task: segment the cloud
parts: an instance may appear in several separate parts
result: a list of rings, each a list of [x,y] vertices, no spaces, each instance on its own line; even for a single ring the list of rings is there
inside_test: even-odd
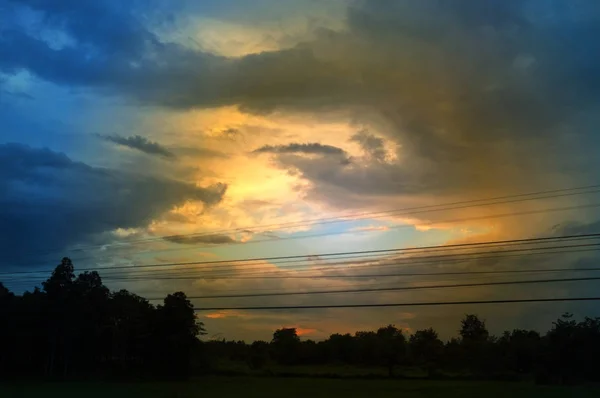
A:
[[[331,113],[354,123],[359,131],[348,144],[360,147],[365,156],[354,156],[351,163],[340,163],[337,156],[301,156],[311,149],[283,150],[287,145],[267,141],[276,165],[303,180],[305,198],[340,208],[435,204],[557,186],[581,185],[595,175],[599,142],[594,130],[598,123],[600,45],[598,41],[600,8],[595,0],[546,2],[542,0],[467,2],[369,0],[349,3],[345,29],[337,31],[322,29],[314,38],[284,50],[230,58],[192,49],[167,40],[157,32],[161,29],[177,29],[174,2],[121,2],[0,0],[4,18],[0,27],[0,71],[10,75],[22,70],[65,88],[87,88],[81,92],[132,99],[140,103],[183,110],[233,105],[244,111],[268,116],[272,112],[306,112],[313,121]],[[56,152],[10,145],[0,147],[0,231],[4,238],[0,246],[7,260],[23,260],[27,252],[65,247],[110,230],[143,228],[186,200],[199,200],[214,206],[224,195],[224,186],[200,187],[166,177],[153,177],[122,171],[143,168],[101,169],[76,162]],[[351,311],[318,318],[352,319],[351,331],[397,320],[397,311]],[[453,336],[462,313],[472,309],[460,308],[440,314],[438,309],[420,309],[412,327],[429,327],[432,319]],[[498,298],[515,297],[515,291],[483,292],[473,289],[448,292],[421,293],[410,300],[444,300],[493,296]],[[60,31],[70,39],[59,45],[8,13],[21,8],[35,11],[43,28]],[[337,295],[331,298],[307,297],[308,303],[361,302],[366,297]],[[223,280],[217,286],[189,285],[183,291],[249,288]],[[293,289],[295,280],[272,283],[257,281],[262,289]],[[243,135],[234,127],[220,131],[222,137],[236,140]],[[299,313],[289,313],[289,324],[301,324],[306,328],[317,327],[298,319]],[[518,233],[526,233],[537,223],[517,221]],[[377,302],[396,301],[398,296],[383,295],[372,298]],[[516,313],[502,314],[494,308],[494,317],[513,320]],[[326,281],[299,286],[308,290],[332,282]],[[238,320],[232,319],[229,329],[242,333]],[[161,165],[171,176],[175,162]],[[169,148],[176,156],[187,156],[185,150]],[[337,323],[326,328],[330,332],[340,331]],[[522,289],[522,298],[532,294],[531,289]],[[298,304],[293,297],[280,303]],[[245,305],[244,299],[231,302]]]
[[[144,137],[138,135],[127,137],[122,137],[111,135],[101,135],[100,137],[105,140],[131,149],[137,150],[150,155],[162,157],[168,159],[173,159],[177,156],[167,148],[156,142],[151,141]]]
[[[340,109],[362,130],[352,140],[366,155],[344,163],[327,156],[300,157],[308,148],[285,149],[287,145],[267,145],[279,167],[308,182],[304,187],[306,198],[342,208],[404,204],[421,200],[451,201],[564,186],[582,185],[594,177],[600,143],[595,132],[600,95],[600,43],[593,39],[600,30],[600,6],[594,0],[548,2],[536,0],[517,2],[442,2],[434,0],[390,2],[371,0],[349,4],[345,29],[337,31],[323,29],[313,38],[288,49],[230,58],[192,49],[166,40],[155,29],[161,22],[168,29],[177,9],[167,7],[169,12],[136,2],[124,7],[115,2],[44,2],[23,0],[9,3],[41,13],[46,27],[63,30],[73,41],[59,49],[18,24],[3,25],[0,43],[0,69],[9,74],[22,68],[48,81],[69,87],[91,87],[101,94],[121,95],[143,103],[183,109],[237,104],[243,111],[265,114],[275,111],[309,112],[317,115]],[[112,28],[107,30],[105,21],[110,19]]]
[[[383,225],[372,225],[370,226],[362,226],[351,228],[350,231],[370,232],[371,231],[388,231],[390,227]]]
[[[312,335],[319,330],[316,329],[310,328],[308,328],[298,327],[294,327],[298,336],[307,336]],[[288,328],[290,327],[285,327]]]
[[[235,140],[237,137],[242,136],[242,132],[238,129],[229,127],[225,129],[218,132],[218,136],[228,139],[233,140]]]
[[[172,147],[170,150],[178,156],[196,157],[205,158],[227,158],[228,156],[227,154],[222,152],[206,148],[198,147]]]
[[[0,68],[6,72],[26,69],[42,78],[61,85],[94,87],[106,92],[128,96],[148,104],[184,108],[236,105],[247,112],[268,113],[276,110],[324,112],[334,109],[347,109],[358,124],[367,125],[382,136],[356,135],[355,139],[371,157],[365,168],[347,169],[344,164],[333,166],[316,158],[300,166],[296,158],[281,159],[282,167],[299,169],[300,175],[312,183],[312,198],[322,198],[352,190],[367,197],[382,191],[398,194],[467,195],[537,188],[574,181],[564,177],[565,169],[577,169],[579,183],[591,179],[598,163],[594,155],[600,144],[594,134],[594,115],[600,103],[600,44],[593,38],[600,33],[600,6],[593,0],[548,3],[543,1],[467,3],[430,0],[389,2],[369,0],[348,6],[345,30],[337,31],[322,29],[315,38],[284,50],[228,58],[166,42],[138,18],[140,5],[119,8],[112,2],[78,4],[72,7],[29,1],[18,2],[53,17],[45,22],[63,30],[75,39],[76,44],[57,50],[17,26],[5,31],[0,42]],[[289,154],[326,149],[299,145],[296,149],[274,146],[262,150]],[[382,137],[398,146],[390,163],[381,146]],[[103,20],[111,20],[112,30],[104,28]],[[332,171],[316,170],[320,167],[336,167]]]
[[[48,252],[58,253],[69,246],[113,230],[146,227],[156,218],[187,201],[199,201],[208,206],[214,206],[222,200],[227,187],[223,184],[205,187],[185,183],[171,179],[132,173],[121,170],[98,168],[72,160],[64,154],[17,144],[2,144],[0,148],[0,231],[4,238],[0,242],[0,248],[7,263],[27,261],[32,258],[39,258],[39,253]]]
[[[565,235],[580,235],[595,234],[600,233],[600,220],[589,220],[586,222],[578,222],[574,221],[562,223],[563,224],[556,225],[552,228],[553,232],[558,236]]]
[[[200,243],[215,244],[226,244],[238,242],[231,237],[227,235],[215,234],[212,235],[190,235],[192,236],[180,235],[168,236],[164,238],[167,241],[174,243],[191,245]]]
[[[383,139],[363,130],[359,132],[352,136],[351,140],[357,142],[371,159],[381,162],[385,161],[387,156],[387,152],[385,148]]]
[[[253,153],[273,153],[277,154],[294,153],[308,154],[327,155],[340,155],[345,156],[346,152],[342,149],[334,146],[317,143],[291,143],[286,145],[265,145],[253,151]]]

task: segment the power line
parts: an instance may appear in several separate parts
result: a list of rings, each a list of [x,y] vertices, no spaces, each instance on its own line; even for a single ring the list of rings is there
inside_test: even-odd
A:
[[[133,266],[120,266],[80,268],[79,271],[110,270],[134,270],[146,268],[153,268],[198,265],[217,265],[224,264],[231,265],[242,264],[259,261],[270,261],[316,257],[334,257],[346,255],[385,253],[425,251],[426,250],[454,250],[464,248],[480,247],[494,245],[512,245],[569,240],[592,239],[600,237],[600,233],[594,233],[592,234],[571,235],[552,237],[532,238],[459,244],[426,246],[388,249],[370,250],[341,252],[299,255],[246,258],[231,260],[218,260],[187,262],[144,264]],[[36,274],[52,272],[52,268],[47,270],[1,272],[0,276],[9,275],[17,275]]]
[[[568,297],[566,298],[549,298],[527,299],[491,300],[465,301],[435,302],[419,302],[397,303],[352,304],[330,305],[308,305],[286,306],[258,306],[236,307],[200,307],[194,308],[194,311],[239,311],[262,310],[282,310],[305,309],[328,309],[353,308],[399,307],[434,306],[467,305],[492,304],[506,304],[529,303],[570,302],[593,301],[600,301],[600,297]]]
[[[459,271],[416,273],[373,274],[345,275],[334,275],[274,276],[239,276],[223,277],[224,276],[211,277],[152,277],[136,279],[136,277],[131,278],[123,277],[125,278],[114,277],[102,278],[108,280],[131,280],[135,281],[154,280],[162,280],[203,279],[222,279],[224,278],[236,280],[245,279],[339,279],[363,278],[370,279],[388,277],[403,277],[426,276],[481,275],[491,275],[531,273],[551,273],[574,272],[591,272],[600,271],[600,268],[550,268],[548,269],[510,270],[484,271]]]
[[[484,282],[440,285],[418,286],[409,286],[382,288],[372,288],[356,289],[334,290],[306,291],[268,293],[235,294],[223,295],[189,296],[188,299],[212,299],[235,298],[272,297],[276,296],[309,295],[331,294],[350,293],[381,292],[390,291],[406,291],[430,289],[440,289],[466,287],[474,287],[529,284],[554,283],[584,281],[589,281],[600,280],[600,277],[562,278],[552,279],[523,280],[511,281]],[[164,298],[149,298],[150,301],[161,300]]]
[[[388,277],[434,276],[483,275],[494,275],[524,273],[573,272],[581,272],[600,271],[600,268],[554,268],[552,269],[502,270],[484,271],[457,271],[435,272],[407,272],[392,274],[363,274],[355,275],[351,274],[333,275],[307,275],[273,276],[274,272],[246,272],[241,275],[256,275],[254,276],[239,276],[235,273],[217,275],[213,274],[205,274],[194,276],[183,276],[145,275],[111,276],[102,276],[103,280],[108,281],[125,282],[129,281],[133,282],[137,281],[188,280],[251,279],[320,279],[339,278],[343,279],[362,278],[368,278],[372,279]],[[483,256],[472,258],[445,260],[445,263],[494,258],[519,257],[527,255],[558,254],[600,250],[596,249],[585,249],[524,253],[495,256]],[[405,264],[399,262],[379,265],[359,266],[348,268],[352,271],[367,268],[371,269]],[[13,277],[5,282],[21,283],[31,283],[31,276]],[[325,270],[326,271],[340,271],[339,268],[330,267],[296,271],[296,272]],[[410,266],[417,264],[432,264],[438,261],[422,261],[418,262],[410,262]]]
[[[462,218],[446,220],[441,220],[424,223],[420,223],[421,226],[433,225],[444,223],[455,223],[468,221],[485,220],[508,217],[548,213],[600,207],[600,203],[593,204],[570,206],[508,213],[496,214],[484,216]],[[289,240],[294,240],[316,238],[372,232],[372,231],[357,230],[353,231],[329,232],[308,235],[292,236],[283,238],[279,237],[259,240],[241,241],[237,241],[229,243],[220,244],[219,247],[234,245],[245,245],[269,242],[275,241],[278,242]],[[196,246],[192,245],[188,247],[179,247],[166,249],[142,251],[136,254],[152,254],[175,251],[193,250],[205,248],[214,248],[216,245]],[[388,230],[404,229],[413,227],[413,225],[400,225],[396,226],[388,226]],[[72,260],[80,261],[86,259],[97,259],[97,257],[89,256]]]
[[[353,218],[350,220],[342,220],[345,221],[353,221],[356,217],[367,216],[370,218],[373,215],[394,213],[408,211],[424,210],[444,206],[451,206],[475,203],[479,202],[496,201],[507,199],[531,196],[536,196],[554,194],[558,195],[539,197],[524,200],[531,200],[569,196],[599,192],[600,184],[587,186],[558,189],[546,191],[542,191],[520,194],[507,195],[497,197],[476,199],[464,201],[459,201],[435,205],[430,205],[407,208],[393,209],[375,212],[367,212],[342,215],[334,217],[311,219],[298,222],[293,222],[273,224],[269,224],[256,227],[251,227],[231,229],[229,231],[241,231],[254,228],[264,228],[273,226],[288,225],[292,225],[292,227],[304,226],[308,224],[331,222],[337,222],[342,218]],[[578,190],[592,190],[589,192],[582,192],[562,194],[558,194],[559,192],[576,191]],[[224,233],[228,232],[228,230],[222,230],[205,234]],[[494,204],[512,203],[510,201],[502,201]],[[175,237],[180,235],[174,235],[170,237]],[[450,208],[453,209],[460,209],[458,208]]]
[[[453,263],[485,259],[499,259],[532,255],[575,253],[600,250],[600,243],[593,244],[558,246],[552,247],[519,249],[509,250],[468,253],[453,255],[423,256],[411,257],[401,261],[387,262],[382,264],[350,266],[344,270],[368,269],[406,265],[410,266],[428,264],[434,264],[440,262],[441,257],[444,261]],[[236,270],[215,273],[209,271],[205,271],[198,275],[193,276],[188,273],[188,270],[171,270],[161,274],[148,273],[161,271],[146,271],[139,274],[130,274],[120,279],[139,278],[144,278],[156,280],[177,279],[220,279],[238,276],[243,279],[242,275],[272,275],[275,271],[270,267],[259,267],[257,271],[243,272]],[[295,272],[336,271],[341,271],[340,267],[332,267],[332,265],[347,265],[356,264],[356,262],[341,262],[327,263],[328,267],[323,267],[300,270],[291,270]],[[469,257],[472,255],[485,254],[488,253],[503,253],[500,255]],[[118,274],[117,277],[109,275],[103,279],[119,279]],[[306,276],[304,278],[317,278],[320,276]],[[416,261],[424,258],[429,259],[428,261]],[[576,250],[563,250],[566,248],[576,248]],[[582,249],[586,247],[597,247],[593,249]],[[534,252],[521,253],[524,251],[532,251]],[[550,251],[533,251],[536,250],[549,250]],[[264,269],[268,271],[265,272],[259,272]],[[273,278],[287,278],[285,277],[271,277]],[[176,276],[182,274],[187,276]],[[361,262],[368,262],[367,259]],[[517,252],[517,254],[510,254]]]
[[[224,275],[220,276],[208,275],[205,274],[196,276],[170,276],[150,275],[114,277],[107,277],[103,274],[102,279],[106,281],[123,282],[175,280],[181,280],[186,279],[191,280],[240,279],[325,279],[335,278],[346,279],[366,278],[373,279],[391,277],[400,277],[423,276],[427,277],[436,276],[467,276],[533,273],[564,272],[588,272],[600,269],[588,268],[556,268],[554,269],[505,270],[483,271],[460,271],[438,272],[407,272],[392,274],[366,274],[354,275],[350,274],[334,275],[316,275],[272,276],[274,272],[264,272],[244,273],[243,275],[251,274],[268,275],[271,276],[236,276],[236,273],[232,276]],[[29,276],[13,277],[9,279],[4,279],[5,282],[22,285],[27,283],[31,283],[37,281]],[[509,256],[519,256],[537,254],[559,254],[571,252],[591,251],[578,249],[570,251],[536,253],[514,254]],[[496,258],[509,257],[506,255],[501,256],[486,256],[476,258]],[[369,269],[393,265],[395,264],[385,264],[381,266],[368,266]],[[432,261],[418,262],[428,264],[433,263]],[[358,266],[350,269],[366,268]],[[462,259],[455,259],[454,262],[459,261]]]
[[[396,209],[374,212],[348,214],[336,217],[320,218],[302,221],[237,228],[198,233],[171,235],[141,239],[102,245],[90,245],[66,250],[67,252],[98,248],[103,248],[115,246],[121,248],[128,245],[186,237],[198,237],[249,231],[253,233],[252,229],[262,229],[275,226],[279,229],[283,229],[314,225],[353,221],[362,219],[356,217],[371,218],[379,218],[388,215],[408,215],[436,211],[453,210],[471,207],[510,203],[525,201],[596,193],[600,192],[600,184],[587,186],[535,192],[464,201],[453,202],[442,204]],[[58,251],[47,251],[41,253],[47,255]],[[476,203],[497,201],[492,203]],[[583,192],[571,192],[573,191],[585,191]],[[446,208],[443,206],[455,206]],[[254,241],[262,242],[267,240]],[[528,196],[537,196],[531,198]]]

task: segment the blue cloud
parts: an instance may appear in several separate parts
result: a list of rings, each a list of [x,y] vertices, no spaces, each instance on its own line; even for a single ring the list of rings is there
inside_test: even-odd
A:
[[[145,153],[149,155],[162,157],[166,159],[175,159],[176,155],[170,150],[157,142],[151,141],[146,138],[139,135],[124,137],[112,135],[100,135],[99,137],[109,142]]]
[[[9,265],[13,262],[21,263],[41,252],[57,252],[71,245],[115,229],[145,227],[156,217],[187,200],[199,200],[210,206],[218,203],[224,195],[226,185],[217,185],[205,188],[168,179],[130,173],[123,171],[97,168],[72,160],[64,154],[45,149],[38,149],[18,144],[0,144],[0,233],[3,237],[0,244],[5,263],[0,265]]]

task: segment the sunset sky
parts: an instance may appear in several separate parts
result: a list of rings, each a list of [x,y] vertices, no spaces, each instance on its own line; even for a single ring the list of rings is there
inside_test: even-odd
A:
[[[0,0],[0,271],[51,270],[64,255],[72,258],[76,268],[98,268],[111,289],[125,288],[152,299],[180,289],[190,296],[244,293],[324,290],[515,279],[511,277],[376,278],[372,280],[271,278],[282,271],[295,277],[312,268],[317,275],[327,262],[317,254],[492,241],[600,232],[599,194],[595,192],[518,201],[498,200],[487,206],[474,206],[474,200],[596,185],[600,168],[600,2],[593,0],[378,1],[374,0],[134,0]],[[304,338],[320,339],[334,332],[352,332],[392,324],[410,330],[433,326],[445,337],[455,334],[461,315],[474,311],[487,320],[492,332],[521,327],[546,329],[566,309],[579,315],[600,315],[595,304],[529,304],[520,306],[420,307],[278,311],[200,311],[209,335],[235,339],[269,339],[274,328],[296,326]],[[406,302],[594,295],[598,282],[371,293],[191,300],[198,307]],[[569,267],[595,264],[596,254],[590,252],[495,261],[411,266],[409,270]],[[132,270],[137,265],[297,256],[307,256],[299,267],[275,260],[227,265],[224,278],[202,278],[203,273],[226,268],[195,266]],[[5,278],[6,285],[18,293],[31,288],[48,274]],[[458,204],[416,212],[406,209]],[[266,278],[234,278],[251,275],[251,268]],[[101,267],[132,266],[116,272]],[[184,274],[198,279],[166,279]]]

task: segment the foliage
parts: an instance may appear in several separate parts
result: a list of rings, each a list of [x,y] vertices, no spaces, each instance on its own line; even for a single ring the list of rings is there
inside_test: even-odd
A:
[[[204,325],[197,320],[192,304],[182,291],[167,295],[161,305],[153,306],[145,299],[126,290],[110,292],[97,272],[85,272],[76,276],[73,265],[68,258],[64,258],[41,288],[16,296],[0,282],[0,377],[38,379],[121,378],[181,379],[202,372],[220,362],[236,363],[253,372],[267,371],[275,364],[283,369],[304,368],[309,375],[311,367],[324,369],[347,368],[379,369],[371,374],[379,377],[386,373],[392,378],[408,368],[421,370],[421,374],[432,378],[451,373],[481,378],[509,377],[516,378],[534,378],[543,383],[570,384],[585,381],[600,381],[600,318],[586,318],[578,322],[569,314],[564,314],[544,336],[531,330],[507,330],[498,338],[491,336],[484,321],[473,314],[466,314],[460,324],[459,337],[443,343],[434,329],[417,330],[411,336],[391,324],[372,331],[358,331],[354,334],[333,334],[323,341],[301,340],[294,327],[275,330],[271,342],[259,341],[252,342],[219,340],[201,343],[197,336],[205,334]]]
[[[192,305],[183,293],[179,292],[167,296],[162,306],[153,307],[146,300],[125,290],[112,293],[103,284],[98,272],[84,272],[76,277],[71,259],[63,258],[48,280],[42,283],[43,290],[36,289],[19,296],[12,294],[0,283],[0,378],[34,378],[69,379],[94,377],[98,376],[120,378],[180,378],[189,376],[191,359],[201,342],[196,337],[203,332],[203,325],[197,322]]]

